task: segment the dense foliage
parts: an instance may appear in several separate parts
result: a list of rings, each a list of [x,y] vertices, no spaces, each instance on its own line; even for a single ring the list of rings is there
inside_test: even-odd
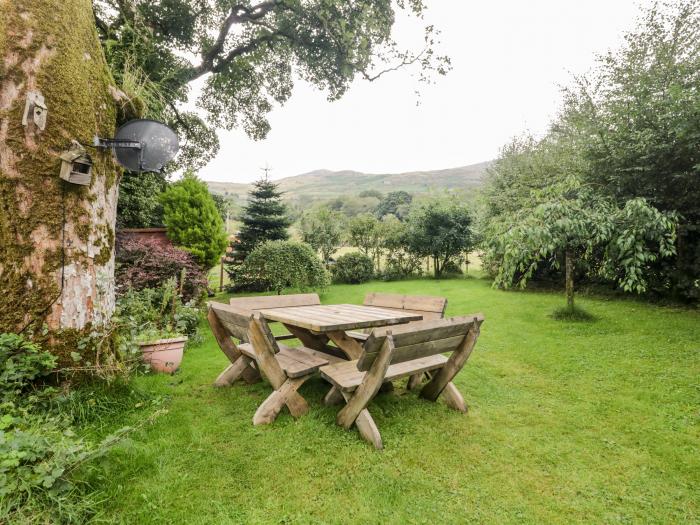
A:
[[[433,262],[435,278],[441,277],[447,264],[456,260],[462,260],[463,256],[473,248],[474,244],[471,213],[466,206],[450,199],[445,198],[426,201],[413,209],[408,218],[408,225],[405,237],[407,249],[412,253],[421,257],[430,257]]]
[[[406,218],[411,204],[413,200],[413,196],[405,191],[400,190],[389,193],[382,198],[377,206],[376,213],[379,218],[382,218],[388,215],[392,215],[402,220]]]
[[[638,29],[626,35],[624,47],[601,58],[593,72],[565,90],[564,109],[544,139],[521,138],[505,147],[486,184],[481,222],[487,266],[503,285],[536,276],[552,266],[557,269],[568,244],[574,273],[612,281],[628,292],[652,290],[689,298],[700,298],[700,186],[697,182],[700,171],[700,92],[697,88],[700,78],[700,2],[694,0],[670,5],[657,5],[646,11]]]
[[[196,337],[200,316],[200,311],[194,301],[187,302],[180,296],[176,278],[171,278],[156,287],[138,290],[130,289],[119,298],[115,314],[114,321],[129,331],[132,340],[145,341],[185,335],[191,338]]]
[[[299,290],[316,289],[322,288],[328,285],[330,281],[329,274],[311,247],[303,243],[292,241],[278,241],[266,241],[254,249],[242,264],[236,267],[232,274],[233,290],[238,291],[244,290],[253,291],[273,291],[279,294],[286,288]]]
[[[116,250],[116,275],[117,293],[122,295],[131,290],[138,291],[150,288],[157,288],[171,278],[181,279],[184,270],[185,281],[182,285],[182,296],[186,302],[200,297],[204,292],[207,286],[207,279],[205,273],[195,260],[193,255],[185,251],[170,245],[163,245],[153,241],[127,237],[118,239]]]
[[[374,275],[374,265],[372,259],[366,255],[358,252],[352,252],[339,257],[331,269],[334,282],[340,283],[355,284],[366,282],[372,279]]]
[[[226,235],[221,217],[205,183],[200,180],[191,172],[187,172],[182,179],[170,185],[160,197],[164,213],[164,222],[167,228],[168,238],[172,240],[174,244],[192,253],[200,264],[207,269],[216,265],[219,261],[225,250],[227,243]]]
[[[589,275],[598,275],[615,282],[625,291],[645,292],[647,287],[647,267],[660,256],[665,257],[675,254],[675,223],[673,217],[666,216],[647,204],[644,199],[629,200],[621,210],[612,202],[586,194],[575,197],[556,197],[522,213],[518,221],[493,242],[497,251],[502,258],[495,283],[506,288],[516,283],[524,286],[534,273],[540,263],[544,262],[558,268],[561,260],[565,263],[567,306],[571,312],[574,307],[574,273],[577,260],[582,260]]]
[[[57,390],[37,382],[55,370],[56,358],[36,345],[15,334],[0,334],[0,401],[2,408],[0,419],[0,523],[59,523],[81,521],[91,512],[95,502],[79,492],[72,479],[73,472],[87,461],[102,454],[116,442],[117,434],[95,443],[86,442],[75,434],[71,419],[54,408],[53,403],[58,394]]]
[[[117,211],[117,228],[140,228],[159,227],[164,225],[163,216],[163,208],[159,198],[169,183],[161,173],[137,173],[125,172],[120,181],[118,206]]]
[[[403,279],[422,274],[421,262],[422,264],[422,257],[410,250],[409,234],[408,225],[395,218],[386,218],[383,222],[382,229],[383,235],[382,246],[385,256],[385,265],[381,273],[382,278],[385,280]]]
[[[435,32],[433,26],[425,26],[424,48],[414,53],[401,50],[392,37],[392,28],[397,16],[404,11],[420,18],[425,8],[423,0],[393,2],[372,0],[278,0],[234,3],[209,0],[139,0],[127,2],[112,0],[93,0],[97,29],[114,78],[128,97],[129,105],[138,110],[146,106],[150,117],[162,119],[175,128],[182,138],[183,149],[179,159],[190,167],[199,168],[214,156],[219,146],[214,128],[242,129],[255,139],[263,139],[271,128],[266,116],[275,104],[282,104],[291,97],[295,76],[325,91],[331,100],[342,97],[357,76],[373,81],[386,72],[413,65],[420,70],[420,80],[428,80],[431,73],[445,74],[450,61],[435,54]],[[204,112],[204,118],[179,108],[187,100],[190,83],[199,79],[205,83],[197,104]]]
[[[344,218],[341,214],[326,207],[322,207],[309,210],[302,215],[299,225],[302,240],[320,253],[322,261],[327,264],[334,252],[341,246],[344,230]]]
[[[281,193],[278,189],[276,184],[265,177],[255,182],[249,194],[248,202],[244,209],[241,217],[242,225],[240,231],[231,245],[233,250],[232,259],[233,264],[229,268],[229,273],[235,270],[236,265],[244,261],[256,246],[266,241],[285,240],[289,238],[288,227],[290,223],[286,207],[281,199]]]
[[[373,260],[379,272],[379,260],[383,247],[382,239],[385,233],[381,222],[373,215],[369,213],[365,213],[357,215],[350,220],[347,225],[347,240],[350,246],[356,247],[363,254]]]
[[[644,13],[638,27],[626,35],[623,47],[602,57],[593,72],[565,91],[565,103],[561,121],[555,125],[572,140],[586,162],[582,175],[583,182],[612,198],[621,206],[631,199],[642,198],[658,210],[677,214],[679,221],[675,257],[658,260],[649,265],[650,286],[657,290],[700,299],[700,88],[700,1],[684,0],[668,4],[656,4]]]

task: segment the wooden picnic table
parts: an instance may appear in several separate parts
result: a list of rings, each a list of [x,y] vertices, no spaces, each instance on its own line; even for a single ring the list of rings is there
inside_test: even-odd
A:
[[[346,331],[400,324],[420,320],[424,317],[418,313],[379,307],[348,304],[338,304],[336,305],[310,305],[262,309],[258,310],[265,319],[281,322],[290,333],[300,340],[304,346],[326,353],[338,352],[327,343],[331,340],[342,353],[342,357],[352,360],[359,359],[363,349],[362,345],[346,333]]]

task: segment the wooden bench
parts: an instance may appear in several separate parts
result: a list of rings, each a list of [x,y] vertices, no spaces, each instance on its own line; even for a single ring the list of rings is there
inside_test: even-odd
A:
[[[301,306],[321,305],[319,295],[315,293],[308,293],[306,294],[296,294],[269,296],[259,296],[232,298],[229,300],[229,304],[234,307],[241,310],[257,311],[264,309],[270,309]],[[286,334],[275,336],[278,341],[297,338],[294,334]]]
[[[303,347],[290,348],[277,342],[272,334],[266,321],[260,314],[244,310],[239,310],[229,305],[213,302],[209,304],[208,318],[213,332],[220,346],[231,362],[214,383],[218,386],[230,385],[254,366],[268,379],[274,390],[272,394],[260,405],[252,419],[255,425],[273,422],[285,404],[294,417],[298,417],[308,412],[308,404],[297,392],[298,388],[321,367],[337,360],[315,350]],[[235,345],[231,337],[237,338],[241,342]]]
[[[324,401],[329,405],[347,401],[335,419],[339,425],[348,430],[355,423],[362,437],[378,449],[382,448],[381,436],[367,408],[368,404],[375,396],[384,382],[432,371],[431,380],[421,389],[420,396],[434,402],[441,394],[450,408],[464,412],[468,410],[462,396],[451,381],[465,364],[475,345],[484,318],[481,313],[468,316],[415,322],[405,325],[374,329],[366,340],[359,360],[332,364],[320,368],[321,376],[333,385]],[[448,359],[442,353],[452,353]]]
[[[436,296],[422,296],[382,293],[373,292],[367,294],[364,299],[363,305],[394,309],[422,315],[423,320],[442,319],[444,315],[447,305],[447,298]],[[424,373],[417,373],[410,378],[408,388],[413,389],[417,388],[423,380]],[[361,332],[348,332],[350,337],[361,342],[366,341],[369,335],[369,331]],[[392,385],[385,385],[389,387]]]
[[[363,306],[373,306],[398,310],[403,310],[410,313],[414,313],[422,315],[424,320],[440,319],[444,317],[445,310],[447,306],[447,299],[442,297],[432,296],[417,296],[397,294],[379,293],[373,292],[366,295],[363,302]],[[352,332],[348,334],[355,339],[364,341],[369,337],[369,332]]]

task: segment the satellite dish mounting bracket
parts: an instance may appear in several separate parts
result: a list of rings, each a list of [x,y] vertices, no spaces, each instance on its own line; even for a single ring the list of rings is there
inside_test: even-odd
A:
[[[101,148],[119,148],[140,149],[144,146],[141,142],[132,140],[124,139],[108,139],[102,138],[95,136],[93,140],[93,146]]]

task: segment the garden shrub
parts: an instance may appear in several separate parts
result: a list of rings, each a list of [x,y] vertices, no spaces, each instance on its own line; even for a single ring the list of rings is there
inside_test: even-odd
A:
[[[171,278],[158,287],[139,290],[130,289],[118,299],[114,320],[129,331],[133,340],[141,339],[144,333],[152,334],[159,333],[164,337],[177,335],[196,336],[199,324],[201,311],[192,301],[184,303],[177,293],[175,279]]]
[[[160,202],[163,207],[163,219],[168,231],[168,237],[177,245],[192,253],[198,262],[207,269],[211,268],[217,264],[224,253],[228,243],[223,221],[205,183],[199,179],[191,172],[186,172],[181,180],[169,185],[159,197]]]
[[[301,290],[322,288],[328,285],[330,281],[329,274],[314,251],[309,245],[294,241],[268,241],[253,249],[242,264],[232,269],[233,291],[274,291],[279,294],[286,288]]]
[[[371,280],[374,274],[373,262],[371,258],[359,252],[353,252],[338,257],[337,261],[332,267],[333,280],[338,283],[357,284]]]
[[[384,236],[382,246],[385,253],[385,266],[381,274],[381,278],[388,281],[393,280],[404,279],[422,274],[422,265],[423,259],[415,253],[409,250],[410,243],[407,224],[396,220],[387,220],[385,219],[383,223]]]
[[[184,302],[199,298],[207,286],[206,274],[197,263],[193,255],[181,249],[169,245],[165,245],[149,240],[127,238],[118,240],[116,254],[116,261],[117,265],[115,273],[118,294],[124,294],[129,288],[137,291],[149,288],[157,288],[169,279],[174,277],[179,279],[183,270],[185,270],[185,281],[182,289]]]

